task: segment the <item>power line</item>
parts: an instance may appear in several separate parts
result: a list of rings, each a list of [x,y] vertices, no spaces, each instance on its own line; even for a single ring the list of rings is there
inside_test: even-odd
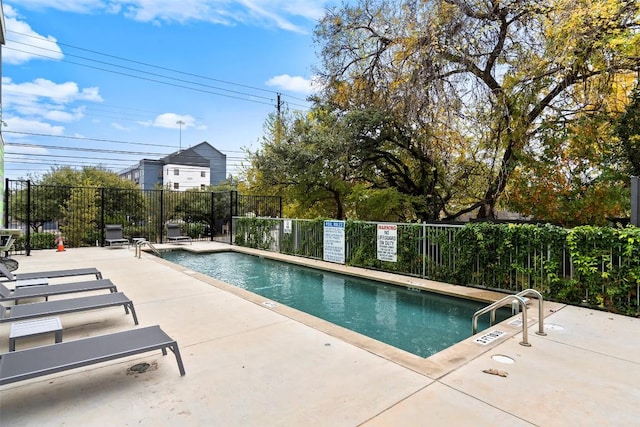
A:
[[[251,102],[266,105],[273,105],[270,103],[264,102],[221,93],[211,91],[168,82],[144,77],[113,70],[98,67],[72,61],[62,60],[63,62],[88,68],[124,76],[136,79],[152,82],[169,86],[181,88],[203,93],[205,93]],[[24,51],[6,46],[3,48],[25,53],[50,59],[57,59],[49,56]],[[268,99],[268,98],[247,94],[246,96]],[[198,84],[198,85],[207,87],[206,85]],[[180,79],[172,79],[176,81]],[[143,73],[143,71],[138,71]]]
[[[86,137],[80,137],[64,135],[44,134],[45,133],[25,132],[4,130],[2,134],[14,134],[55,138],[67,139],[83,141],[106,142],[111,143],[132,145],[136,145],[158,147],[163,147],[175,149],[175,145],[170,145],[155,143],[145,143],[129,141],[125,141],[106,139]],[[233,153],[244,153],[244,151],[236,150],[220,150],[218,151]],[[7,145],[12,145],[13,143],[8,142]]]
[[[175,73],[230,85],[268,93],[275,95],[278,92],[253,86],[217,79],[193,73],[173,69],[104,53],[56,41],[57,45],[65,46],[79,50],[148,67]],[[204,84],[137,69],[68,53],[64,53],[64,55],[115,67],[163,78],[206,87],[252,97],[273,101],[273,99],[258,95],[251,94]],[[168,84],[168,83],[101,68],[65,60],[60,61],[113,73],[155,82]],[[11,39],[6,41],[50,52],[57,52],[57,51]],[[5,46],[4,48],[50,59],[57,60],[57,58],[36,53]],[[8,30],[7,32],[21,35],[49,43],[54,43],[48,39],[28,34]],[[234,96],[210,92],[213,94],[239,99],[252,102],[257,102],[247,99],[234,97]],[[288,102],[289,104],[308,109],[308,105],[304,105]],[[287,94],[289,98],[307,102],[307,100],[303,99]],[[188,90],[193,88],[186,87]]]
[[[147,146],[160,147],[175,148],[175,145],[166,145],[154,143],[145,143],[128,141],[124,141],[105,139],[84,137],[80,137],[63,135],[57,135],[40,133],[30,132],[24,132],[4,130],[2,133],[5,134],[15,134],[46,137],[67,139],[85,141],[104,142],[121,144],[136,145]],[[7,144],[12,146],[12,143]]]
[[[90,152],[97,153],[121,154],[138,155],[153,155],[164,156],[167,154],[161,153],[137,152],[117,150],[106,149],[90,148],[72,147],[58,146],[53,147],[45,145],[36,144],[18,143],[8,143],[4,146],[15,146],[33,148],[46,148],[60,150],[69,150]]]

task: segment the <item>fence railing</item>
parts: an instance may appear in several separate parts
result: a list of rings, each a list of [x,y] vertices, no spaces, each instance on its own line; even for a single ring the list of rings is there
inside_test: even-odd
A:
[[[232,230],[231,218],[238,215],[263,216],[281,216],[281,201],[280,197],[242,195],[235,191],[221,192],[204,192],[188,191],[120,189],[96,187],[72,187],[36,185],[28,181],[6,180],[4,221],[7,227],[22,229],[25,236],[17,241],[15,249],[29,253],[31,249],[55,248],[55,239],[60,233],[69,247],[104,245],[104,229],[106,224],[122,224],[125,238],[143,237],[151,242],[160,243],[165,240],[167,222],[180,224],[181,234],[190,236],[193,240],[214,240],[229,241]]]
[[[420,224],[394,224],[397,232],[395,262],[379,260],[377,249],[377,223],[346,220],[344,242],[344,264],[468,286],[472,286],[513,293],[532,288],[552,300],[601,308],[622,313],[636,315],[640,313],[640,229],[611,229],[607,232],[601,230],[579,229],[568,230],[550,225],[465,224],[424,223]],[[234,244],[321,260],[323,259],[324,220],[312,220],[268,218],[245,218],[235,217],[234,222]]]

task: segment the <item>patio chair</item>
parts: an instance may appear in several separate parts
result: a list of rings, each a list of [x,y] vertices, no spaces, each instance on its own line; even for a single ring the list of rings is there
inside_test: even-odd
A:
[[[179,224],[168,224],[166,225],[167,231],[167,239],[171,242],[187,241],[187,240],[191,243],[193,242],[192,241],[191,237],[187,236],[180,235],[180,229]]]
[[[138,323],[138,319],[132,302],[123,292],[115,292],[102,295],[96,295],[43,302],[15,305],[7,307],[0,303],[0,323],[5,323],[43,317],[49,317],[64,314],[91,310],[119,306],[123,306],[127,315],[130,310],[136,326]]]
[[[111,292],[117,292],[117,287],[108,279],[95,280],[49,285],[41,285],[18,287],[14,289],[10,289],[0,282],[0,301],[14,301],[17,306],[20,299],[43,297],[48,301],[48,297],[51,296],[102,290],[107,290]]]
[[[43,271],[39,272],[19,273],[15,275],[2,263],[0,263],[0,274],[10,281],[29,280],[36,279],[57,278],[88,275],[95,275],[97,279],[102,279],[102,273],[95,268],[83,268],[63,270]]]
[[[171,350],[175,356],[181,377],[186,374],[177,343],[156,325],[103,335],[11,352],[0,355],[0,385],[8,384],[68,370],[139,354],[156,350],[161,350],[163,355],[167,355],[167,349]]]
[[[118,224],[111,224],[105,226],[105,243],[107,243],[109,247],[120,246],[127,245],[127,248],[130,244],[129,239],[123,237],[123,229],[122,225]]]

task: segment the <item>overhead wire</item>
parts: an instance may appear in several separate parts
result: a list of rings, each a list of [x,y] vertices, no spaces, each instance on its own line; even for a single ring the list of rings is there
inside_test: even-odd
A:
[[[173,69],[104,53],[56,41],[56,45],[66,46],[75,49],[152,68],[202,79],[268,93],[276,96],[279,94],[284,95],[292,99],[308,101],[297,97],[280,92],[257,87],[223,80],[188,72]],[[246,96],[275,101],[273,98],[269,98],[262,96],[233,90],[177,78],[129,67],[85,57],[65,52],[64,55],[119,68],[163,78],[215,89]],[[13,48],[9,46],[5,46],[5,48],[38,56],[87,67],[159,83],[167,83],[137,76],[133,76],[123,73],[66,60]],[[9,38],[7,41],[50,52],[57,52],[55,50],[18,41]],[[49,43],[53,43],[51,40],[29,34],[8,30],[7,33],[12,33],[32,38]],[[251,102],[256,102],[249,99],[239,98],[234,96],[210,92],[213,94],[239,99]],[[301,105],[287,101],[288,104],[308,109],[308,105]]]
[[[273,99],[258,95],[209,85],[184,79],[159,74],[72,54],[67,52],[63,55],[88,61],[169,80],[165,81],[117,71],[44,55],[32,52],[27,52],[8,46],[3,48],[13,50],[89,68],[133,78],[195,91],[233,98],[244,101],[269,105],[273,104],[260,101],[260,99],[274,102]],[[281,93],[266,89],[222,80],[120,57],[60,42],[56,44],[79,50],[157,69],[199,78],[253,90],[274,94],[280,97]],[[51,150],[69,150],[107,154],[107,153],[129,155],[153,155],[166,156],[168,153],[143,152],[58,146],[18,143],[9,142],[7,146],[12,146],[30,148],[43,148]],[[19,132],[6,130],[2,133],[10,133],[43,137],[65,138],[73,140],[103,142],[133,145],[175,148],[174,145],[153,144],[129,141],[121,141],[99,138],[77,137],[62,135],[50,135],[41,133]],[[226,162],[233,168],[241,168],[247,159],[243,157],[228,157]],[[19,44],[46,51],[53,52],[53,50],[38,46],[13,40],[6,40]],[[47,42],[52,42],[47,39],[9,30],[7,32],[34,38]],[[49,156],[59,158],[78,158],[87,159],[87,156],[58,156],[41,154],[40,156]],[[188,86],[186,84],[208,88],[229,93],[220,93]],[[67,160],[68,165],[87,164],[84,162]],[[117,158],[118,162],[133,163],[140,159],[125,160]],[[93,157],[98,161],[116,161],[116,159]],[[308,108],[308,106],[285,101],[285,104]],[[143,111],[145,110],[114,106],[116,108]],[[13,159],[12,155],[19,156],[24,154],[7,152]],[[306,101],[287,94],[288,98]],[[220,150],[230,152],[245,153],[244,151]],[[42,163],[43,166],[50,166],[50,162]],[[102,116],[85,112],[85,115]],[[183,84],[171,83],[172,79]],[[64,160],[55,160],[57,164]],[[28,164],[37,164],[32,161]],[[25,155],[35,155],[31,153]]]
[[[181,88],[203,93],[205,93],[251,102],[266,105],[274,105],[263,101],[249,99],[238,96],[230,95],[178,84],[169,82],[135,75],[127,73],[94,66],[77,62],[62,60],[63,62],[88,68],[129,77],[136,79],[152,82],[169,86]],[[28,52],[5,46],[4,49],[21,52],[50,59],[56,59],[51,57],[31,52]],[[265,99],[275,102],[275,100],[263,97],[246,94],[249,96]],[[206,85],[198,84],[197,85],[206,87]],[[180,79],[172,79],[176,81]]]

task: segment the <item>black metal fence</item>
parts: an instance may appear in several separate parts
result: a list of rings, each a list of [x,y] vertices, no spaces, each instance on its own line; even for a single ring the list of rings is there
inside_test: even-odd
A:
[[[62,234],[66,247],[100,246],[104,245],[104,229],[106,224],[121,224],[126,238],[143,238],[159,244],[165,240],[167,223],[180,223],[181,234],[190,236],[193,240],[216,240],[230,243],[233,224],[231,219],[235,216],[281,217],[282,206],[281,197],[241,195],[237,191],[221,192],[201,192],[187,191],[120,189],[96,187],[70,187],[37,185],[27,181],[6,180],[4,221],[7,227],[21,229],[25,235],[15,245],[15,251],[24,251],[28,255],[31,249],[54,248],[57,236]]]

